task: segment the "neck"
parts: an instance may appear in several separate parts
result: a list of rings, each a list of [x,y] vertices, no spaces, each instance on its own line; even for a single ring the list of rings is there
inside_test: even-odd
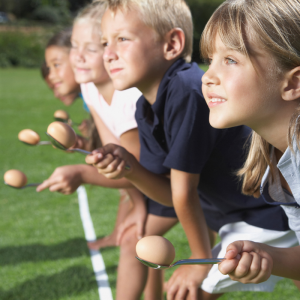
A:
[[[95,85],[98,91],[103,97],[104,99],[108,104],[109,105],[111,104],[113,95],[115,90],[113,84],[111,80],[107,80],[106,82],[99,83],[95,83]]]
[[[166,64],[160,66],[159,70],[156,70],[156,72],[152,72],[155,74],[150,75],[147,81],[139,86],[137,87],[142,93],[146,100],[152,105],[155,103],[159,86],[165,74],[174,62],[175,61],[166,61]]]
[[[283,154],[286,150],[288,146],[288,137],[289,123],[291,118],[294,113],[297,106],[299,102],[297,101],[288,101],[290,102],[285,102],[283,106],[275,113],[271,114],[270,118],[266,118],[263,122],[256,124],[250,127],[261,136],[270,144],[274,146],[277,149]]]

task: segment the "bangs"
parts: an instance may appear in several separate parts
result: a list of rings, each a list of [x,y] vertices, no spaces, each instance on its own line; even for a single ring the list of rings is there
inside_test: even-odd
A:
[[[214,52],[215,48],[215,39],[218,34],[225,46],[232,50],[238,51],[247,56],[249,56],[249,52],[246,45],[246,20],[244,12],[239,5],[235,5],[232,3],[225,2],[216,10],[208,22],[202,34],[200,44],[200,48],[201,54],[204,59],[208,59]]]

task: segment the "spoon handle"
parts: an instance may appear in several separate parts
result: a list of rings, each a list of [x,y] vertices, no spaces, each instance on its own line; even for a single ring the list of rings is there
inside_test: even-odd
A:
[[[180,260],[176,262],[172,265],[170,267],[181,265],[186,265],[203,264],[216,264],[221,262],[226,258],[212,258],[208,259],[188,259]]]
[[[72,151],[77,152],[88,155],[89,154],[93,153],[92,152],[77,148],[73,148],[75,149],[66,149]]]
[[[36,145],[51,145],[51,142],[49,141],[41,141]]]

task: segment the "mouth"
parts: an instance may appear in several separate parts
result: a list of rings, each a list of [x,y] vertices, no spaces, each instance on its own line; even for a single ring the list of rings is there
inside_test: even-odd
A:
[[[76,70],[75,68],[76,72],[81,73],[85,73],[89,71],[90,71],[90,69],[80,68],[76,68]]]
[[[115,69],[110,69],[110,74],[113,75],[114,75],[120,72],[121,70],[122,72],[122,68],[113,68]]]

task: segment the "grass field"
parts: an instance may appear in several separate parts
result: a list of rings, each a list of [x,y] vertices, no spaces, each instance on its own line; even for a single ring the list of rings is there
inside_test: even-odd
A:
[[[82,226],[78,210],[77,193],[67,196],[47,191],[36,193],[34,189],[17,190],[7,187],[2,184],[0,190],[0,300],[50,300],[54,299],[83,300],[87,299],[94,300],[99,299],[96,283],[84,237]],[[0,172],[2,177],[4,172],[10,169],[19,169],[26,173],[29,182],[40,182],[45,179],[60,165],[84,163],[84,156],[80,154],[67,154],[48,146],[30,147],[20,143],[17,138],[18,132],[25,128],[30,128],[38,132],[45,141],[45,132],[49,123],[53,121],[53,112],[58,109],[66,109],[52,95],[40,78],[38,70],[7,69],[0,71]],[[99,237],[107,234],[113,229],[118,200],[118,191],[96,187],[86,186],[89,199],[90,208],[96,232]],[[287,299],[292,300],[300,299],[300,294],[291,281],[285,279],[280,282],[273,293],[230,293],[220,298],[234,300],[266,299],[279,300]],[[176,259],[188,258],[189,254],[188,244],[182,229],[179,224],[165,236],[171,240],[177,250]],[[115,290],[118,254],[118,248],[109,248],[101,251],[104,258],[112,290],[115,297]],[[82,104],[79,100],[73,106],[67,109],[74,121],[80,120],[88,116],[82,109]],[[167,277],[171,276],[171,271],[167,271]]]

